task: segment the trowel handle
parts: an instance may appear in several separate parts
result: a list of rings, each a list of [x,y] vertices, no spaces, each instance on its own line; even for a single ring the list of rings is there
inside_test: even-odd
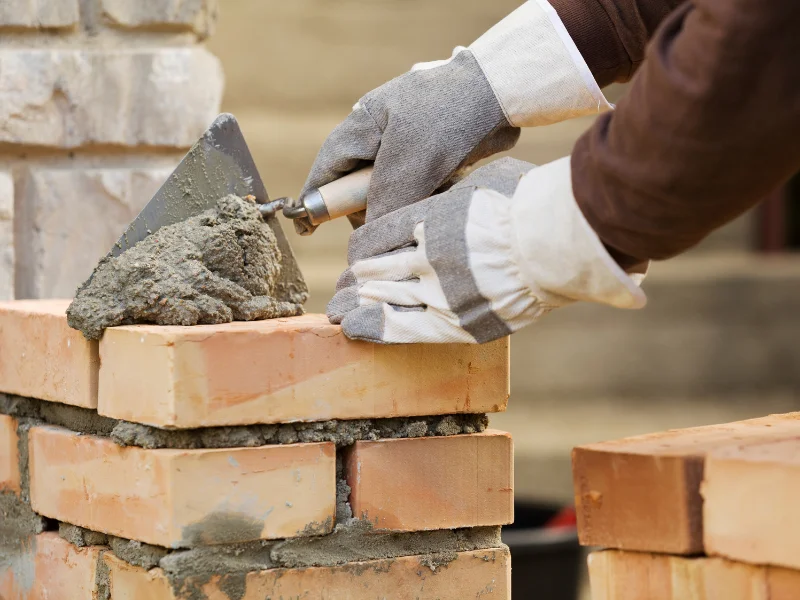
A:
[[[302,200],[308,217],[313,225],[318,225],[326,221],[349,215],[366,209],[368,191],[371,177],[373,173],[373,167],[367,167],[343,177],[328,184],[309,194]]]

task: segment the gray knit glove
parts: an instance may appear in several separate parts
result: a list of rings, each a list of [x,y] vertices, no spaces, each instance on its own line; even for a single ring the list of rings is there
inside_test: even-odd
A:
[[[519,128],[544,125],[587,114],[595,114],[611,108],[556,12],[546,0],[529,0],[469,46],[457,48],[450,59],[417,65],[411,71],[365,95],[347,119],[335,129],[322,148],[300,196],[374,162],[375,169],[367,198],[366,222],[431,196],[457,179],[461,168],[514,146],[520,134]],[[297,220],[298,233],[308,233],[314,229],[307,221]]]
[[[638,286],[642,276],[626,274],[612,259],[583,216],[571,193],[570,164],[568,158],[537,168],[515,159],[501,159],[481,168],[444,193],[384,215],[356,230],[350,238],[349,267],[341,276],[327,312],[332,323],[340,323],[347,337],[382,343],[482,343],[503,337],[533,322],[551,310],[580,300],[603,303],[622,308],[639,308],[646,299]]]
[[[425,65],[396,78],[364,96],[344,122],[335,129],[325,142],[314,164],[300,197],[355,170],[374,162],[374,170],[367,198],[366,220],[373,220],[387,213],[430,196],[449,182],[459,170],[493,154],[513,148],[519,138],[520,130],[510,125],[490,85],[471,51],[463,48],[453,59],[438,66]],[[307,220],[297,220],[298,234],[313,230]]]

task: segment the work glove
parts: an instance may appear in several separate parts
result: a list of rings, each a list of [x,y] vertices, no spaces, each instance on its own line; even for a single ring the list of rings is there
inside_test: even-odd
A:
[[[335,129],[323,145],[300,196],[374,162],[375,167],[367,198],[366,221],[374,220],[394,210],[430,196],[458,178],[460,170],[494,154],[512,148],[518,140],[521,127],[544,125],[611,108],[553,8],[544,0],[530,0],[468,47],[457,47],[450,59],[415,65],[411,71],[364,95],[344,122]],[[305,218],[294,221],[299,234],[307,234],[315,229]]]
[[[340,323],[347,337],[382,343],[483,343],[508,335],[533,322],[551,310],[580,300],[597,302],[621,308],[640,308],[647,299],[639,287],[643,274],[626,274],[614,261],[583,216],[572,194],[569,157],[538,168],[515,159],[502,159],[482,167],[444,193],[377,218],[352,233],[349,248],[349,267],[341,276],[327,311],[331,322]]]

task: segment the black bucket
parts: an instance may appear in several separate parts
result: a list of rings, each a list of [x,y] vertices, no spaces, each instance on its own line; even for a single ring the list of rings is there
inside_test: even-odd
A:
[[[514,600],[574,600],[578,599],[583,554],[578,542],[577,531],[569,516],[563,523],[563,511],[557,508],[518,501],[515,505],[515,524],[503,528],[502,539],[510,548],[512,565],[512,596]]]

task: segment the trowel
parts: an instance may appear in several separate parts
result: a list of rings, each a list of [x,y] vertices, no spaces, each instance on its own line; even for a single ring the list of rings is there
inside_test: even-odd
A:
[[[191,149],[110,251],[109,257],[119,255],[162,227],[180,222],[214,207],[219,199],[229,194],[254,198],[266,223],[271,227],[282,255],[281,274],[276,290],[276,300],[302,304],[307,299],[308,290],[288,241],[275,214],[286,205],[288,199],[270,200],[266,189],[234,115],[225,113],[219,116]]]

